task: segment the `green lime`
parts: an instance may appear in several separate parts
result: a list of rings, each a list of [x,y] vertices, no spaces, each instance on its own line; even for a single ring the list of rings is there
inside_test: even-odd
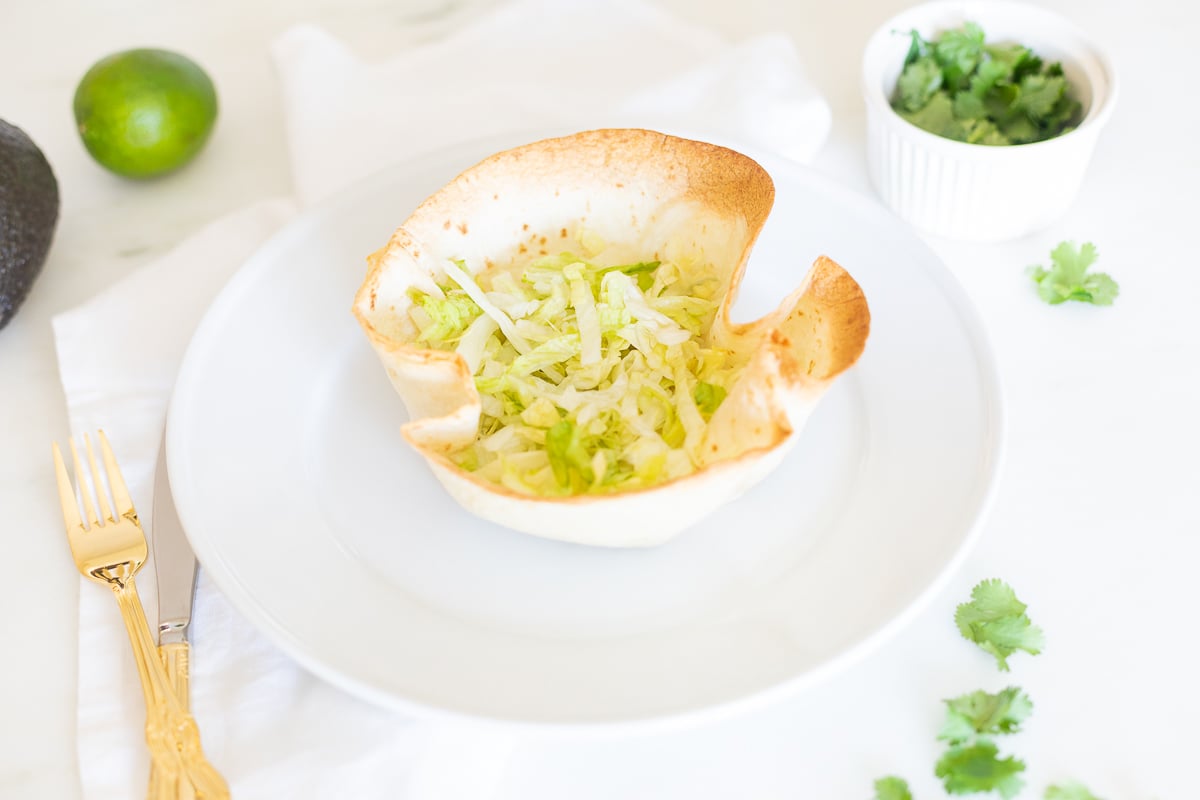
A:
[[[135,49],[112,54],[93,65],[79,83],[74,98],[74,114],[81,138],[88,151],[100,164],[119,175],[135,178],[149,178],[177,169],[192,159],[203,147],[213,128],[217,113],[217,99],[213,83],[200,66],[180,54],[158,49]]]

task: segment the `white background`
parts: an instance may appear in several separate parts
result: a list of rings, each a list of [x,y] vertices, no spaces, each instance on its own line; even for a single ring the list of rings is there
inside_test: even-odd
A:
[[[1003,745],[1029,762],[1030,799],[1052,781],[1077,776],[1108,800],[1194,797],[1200,699],[1195,628],[1200,547],[1200,422],[1200,265],[1197,258],[1200,104],[1194,91],[1200,8],[1188,3],[1057,0],[1051,4],[1103,42],[1117,66],[1122,92],[1076,207],[1050,231],[1004,245],[978,246],[932,241],[978,305],[998,352],[1008,405],[1009,449],[997,500],[974,554],[923,615],[876,653],[825,684],[766,710],[684,733],[599,742],[527,742],[520,745],[501,793],[508,798],[868,798],[872,779],[891,772],[908,777],[918,800],[943,796],[932,774],[942,697],[1019,682],[1037,706],[1026,731]],[[64,204],[53,253],[30,299],[0,337],[0,550],[5,576],[0,612],[0,798],[77,798],[74,746],[77,577],[63,537],[49,459],[49,442],[67,433],[49,320],[153,259],[206,222],[257,199],[290,191],[277,89],[267,49],[269,41],[293,21],[321,23],[369,59],[380,59],[456,25],[479,4],[433,19],[412,19],[441,0],[301,0],[273,3],[221,0],[202,4],[137,0],[82,3],[0,3],[0,117],[25,129],[45,151],[58,176]],[[161,46],[186,52],[207,67],[220,91],[221,119],[211,145],[192,166],[165,180],[139,185],[108,176],[88,158],[74,132],[70,106],[75,83],[96,58],[131,46]],[[866,37],[905,1],[667,0],[674,13],[738,39],[776,29],[790,34],[834,112],[834,133],[814,166],[867,192],[858,63]],[[1013,583],[1050,644],[1040,658],[1016,655],[1010,675],[998,674],[989,658],[959,639],[950,620],[976,580],[992,575]],[[1042,305],[1022,272],[1062,238],[1093,239],[1123,292],[1113,308]]]

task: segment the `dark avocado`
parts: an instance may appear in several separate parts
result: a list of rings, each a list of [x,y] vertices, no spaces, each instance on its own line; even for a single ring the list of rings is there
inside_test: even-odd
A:
[[[0,120],[0,329],[4,328],[28,294],[45,261],[53,236],[59,212],[59,198],[57,182],[49,164],[40,150],[26,134],[18,128]]]

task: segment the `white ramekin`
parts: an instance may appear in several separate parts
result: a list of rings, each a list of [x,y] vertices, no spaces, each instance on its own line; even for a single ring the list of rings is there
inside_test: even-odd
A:
[[[1045,228],[1065,213],[1078,193],[1099,133],[1111,115],[1117,92],[1116,78],[1108,59],[1072,24],[1053,12],[1020,3],[981,1],[923,3],[892,18],[871,36],[863,57],[863,89],[866,105],[868,162],[871,178],[883,201],[904,220],[928,233],[955,239],[985,242],[1011,239]],[[1070,87],[1084,108],[1084,117],[1077,129],[1054,139],[1024,145],[990,146],[963,143],[931,134],[902,119],[889,104],[911,40],[904,34],[914,29],[929,40],[945,29],[961,27],[968,20],[981,25],[989,42],[1020,42],[1048,62],[1061,61]]]

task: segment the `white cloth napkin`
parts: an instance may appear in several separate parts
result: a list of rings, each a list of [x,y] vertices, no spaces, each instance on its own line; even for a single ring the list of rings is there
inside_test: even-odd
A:
[[[731,47],[712,32],[686,24],[654,6],[631,0],[527,0],[508,6],[445,39],[380,65],[367,65],[323,31],[306,25],[287,32],[276,42],[275,55],[282,79],[296,192],[302,203],[310,203],[391,163],[440,147],[511,131],[567,125],[579,128],[638,126],[680,134],[703,134],[708,141],[750,144],[807,162],[827,139],[831,123],[830,108],[806,78],[791,41],[781,34],[764,35]]]
[[[151,521],[153,474],[166,406],[179,361],[197,322],[221,286],[254,250],[303,206],[395,161],[466,139],[551,125],[578,127],[636,125],[751,143],[803,160],[813,155],[829,132],[829,108],[805,80],[792,46],[782,37],[768,36],[733,46],[638,2],[528,0],[503,8],[449,37],[383,64],[368,66],[330,36],[308,25],[285,32],[274,46],[285,100],[288,142],[298,200],[267,200],[211,224],[155,263],[54,321],[60,368],[73,433],[107,429],[143,520]],[[315,679],[272,646],[209,584],[201,570],[193,622],[192,700],[207,754],[229,780],[235,798],[452,800],[490,797],[503,775],[511,741],[506,735],[460,723],[417,722],[369,706]],[[149,763],[142,743],[143,705],[130,650],[112,595],[85,581],[80,592],[78,755],[85,798],[92,800],[141,796]],[[137,582],[152,626],[157,610],[152,561]]]

